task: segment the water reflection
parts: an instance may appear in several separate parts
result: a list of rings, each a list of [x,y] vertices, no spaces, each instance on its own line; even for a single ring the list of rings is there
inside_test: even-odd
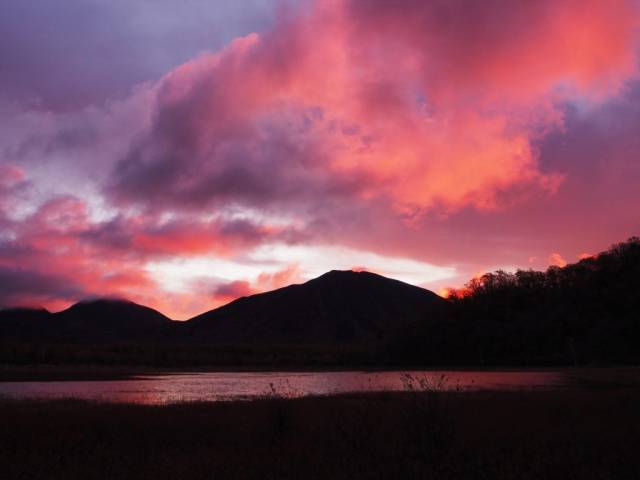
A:
[[[64,398],[148,404],[158,404],[195,401],[249,400],[257,397],[272,396],[291,398],[310,395],[327,395],[343,393],[375,391],[396,391],[425,388],[441,390],[505,390],[543,388],[557,388],[564,383],[564,374],[556,371],[454,371],[446,372],[420,371],[402,372],[231,372],[171,374],[135,377],[125,380],[103,381],[4,382],[0,384],[0,396],[42,399]]]

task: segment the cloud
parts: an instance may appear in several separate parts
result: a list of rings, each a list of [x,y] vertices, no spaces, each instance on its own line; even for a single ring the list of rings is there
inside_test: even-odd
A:
[[[626,81],[635,75],[637,9],[633,2],[565,2],[543,1],[525,5],[497,0],[483,5],[463,0],[451,2],[364,2],[344,1],[318,2],[307,13],[282,18],[270,31],[237,39],[222,51],[194,59],[166,75],[158,84],[153,124],[115,168],[108,192],[116,202],[152,208],[202,209],[230,203],[288,210],[310,210],[376,198],[389,198],[397,211],[411,216],[433,210],[451,213],[466,207],[489,211],[516,202],[523,192],[556,193],[563,179],[562,174],[541,170],[534,142],[563,125],[563,104],[573,101],[596,102],[618,93]]]
[[[548,261],[550,265],[555,266],[562,268],[566,266],[567,265],[567,261],[563,258],[561,254],[557,253],[553,253],[549,256]]]
[[[131,253],[143,258],[148,258],[179,255],[184,257],[193,255],[208,254],[220,256],[229,256],[265,242],[274,241],[285,241],[296,237],[294,229],[258,224],[248,220],[219,217],[209,220],[181,218],[166,220],[156,216],[144,217],[127,217],[119,216],[108,221],[96,224],[78,233],[78,238],[82,240],[112,251],[124,253]]]
[[[294,283],[302,283],[301,271],[297,265],[289,265],[282,269],[272,272],[263,272],[251,281],[247,280],[238,280],[226,281],[215,278],[199,278],[192,283],[192,287],[200,294],[210,292],[213,302],[213,306],[218,306],[234,300],[240,297],[247,296],[284,287]]]
[[[495,0],[479,3],[472,0],[438,1],[405,0],[392,3],[381,0],[362,2],[353,0],[345,2],[348,21],[356,26],[355,31],[362,44],[359,53],[378,56],[373,61],[384,63],[399,55],[401,72],[414,72],[436,103],[466,103],[470,100],[484,102],[509,102],[513,107],[539,101],[542,96],[552,92],[562,95],[567,88],[589,97],[612,93],[620,89],[627,78],[637,72],[636,53],[633,46],[637,38],[638,17],[637,4],[631,1],[573,0],[558,2],[551,0],[523,3]],[[389,47],[370,44],[389,39],[393,44]],[[388,75],[397,75],[398,71],[394,70]]]
[[[15,204],[16,198],[20,193],[28,184],[25,178],[24,172],[19,168],[13,165],[4,165],[0,164],[0,222],[2,222],[5,216],[9,215],[11,207]]]
[[[302,273],[299,265],[293,264],[275,272],[262,272],[257,278],[255,284],[263,291],[272,290],[296,283],[301,283],[302,279]]]
[[[188,315],[190,311],[199,313],[228,303],[240,297],[256,294],[287,286],[293,283],[299,283],[303,281],[302,273],[297,265],[289,265],[279,270],[273,271],[264,271],[249,279],[229,279],[213,276],[200,276],[190,280],[188,284],[188,293],[173,295],[190,299],[190,310],[183,307],[181,311],[183,317]]]
[[[51,302],[52,300],[67,299],[72,299],[84,296],[85,292],[83,288],[72,280],[58,275],[52,272],[42,272],[0,266],[0,301],[0,307],[7,306],[34,306]]]
[[[65,306],[84,297],[107,296],[125,297],[141,303],[165,306],[169,312],[193,312],[193,308],[211,306],[211,301],[199,301],[197,291],[189,295],[176,293],[170,300],[162,296],[171,296],[150,272],[148,266],[151,261],[204,255],[216,258],[232,257],[260,245],[272,242],[286,242],[296,238],[290,227],[281,227],[255,223],[247,219],[218,216],[208,219],[183,217],[175,219],[158,216],[128,216],[121,214],[111,219],[95,220],[87,204],[77,197],[62,196],[49,199],[23,218],[0,218],[4,227],[0,236],[0,282],[3,286],[0,302],[7,305],[39,304],[52,308]],[[0,171],[0,201],[5,188],[24,181],[22,171],[3,167]],[[272,284],[279,278],[284,278],[282,273],[270,280],[265,277],[260,285]]]
[[[246,0],[240,5],[223,2],[204,2],[197,0],[185,0],[179,4],[171,0],[155,0],[151,8],[144,0],[114,0],[107,2],[88,2],[81,0],[64,0],[36,3],[17,0],[3,0],[3,14],[0,18],[0,56],[3,60],[3,74],[0,78],[0,88],[3,94],[32,107],[66,111],[92,104],[99,104],[108,99],[126,96],[134,85],[157,78],[173,67],[189,59],[197,52],[220,47],[240,33],[265,28],[272,20],[274,1]]]
[[[252,289],[248,281],[233,281],[231,282],[218,285],[214,288],[213,295],[214,299],[222,303],[226,303],[235,299],[255,293]]]

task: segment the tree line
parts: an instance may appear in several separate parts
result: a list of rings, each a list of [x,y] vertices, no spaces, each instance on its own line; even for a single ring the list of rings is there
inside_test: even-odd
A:
[[[526,365],[636,364],[640,362],[640,238],[632,237],[628,241],[616,244],[604,252],[563,267],[551,266],[545,271],[519,270],[512,274],[501,270],[472,279],[461,289],[452,291],[450,296],[451,308],[446,318],[430,319],[416,325],[389,344],[388,358],[414,364]]]

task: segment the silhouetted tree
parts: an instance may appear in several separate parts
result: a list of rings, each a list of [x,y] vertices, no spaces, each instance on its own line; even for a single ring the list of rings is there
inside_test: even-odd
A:
[[[600,254],[563,267],[551,266],[544,272],[521,270],[510,273],[501,270],[472,279],[461,289],[453,291],[449,299],[452,305],[450,316],[445,322],[427,321],[417,326],[402,339],[395,339],[396,345],[390,348],[389,352],[412,363],[441,364],[510,364],[525,365],[542,364],[637,363],[640,359],[640,238],[632,237],[626,242],[613,245],[610,249]]]

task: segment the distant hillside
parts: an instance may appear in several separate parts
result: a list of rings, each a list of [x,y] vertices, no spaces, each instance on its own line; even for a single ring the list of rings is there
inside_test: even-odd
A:
[[[293,285],[269,292],[239,299],[225,306],[198,316],[187,322],[186,328],[189,338],[202,342],[225,343],[271,343],[342,344],[381,341],[392,332],[399,330],[416,321],[429,318],[440,318],[449,304],[443,299],[430,291],[368,272],[332,271],[300,285]]]
[[[52,314],[45,309],[27,308],[12,308],[8,309],[0,310],[0,342],[25,341],[32,341],[38,338],[42,338],[43,333],[48,321]]]
[[[39,342],[79,343],[124,343],[154,341],[165,336],[174,323],[170,319],[153,309],[123,300],[100,299],[80,302],[63,311],[51,314],[45,310],[13,309],[0,311],[0,339],[4,341],[13,340]]]
[[[472,280],[449,299],[452,303],[451,318],[445,322],[424,321],[416,324],[390,343],[387,358],[401,363],[482,365],[607,364],[640,364],[640,239],[634,237],[625,242],[614,245],[607,251],[561,268],[553,266],[545,272],[523,270],[512,273],[497,271]]]
[[[41,308],[9,308],[7,309],[0,310],[0,322],[5,323],[19,321],[26,321],[35,320],[47,317],[52,314],[48,310]]]
[[[263,344],[315,344],[336,345],[360,343],[374,343],[382,341],[391,333],[402,329],[407,325],[425,318],[439,318],[449,305],[447,301],[427,290],[367,272],[333,271],[300,285],[293,285],[269,292],[242,298],[185,322],[175,322],[154,310],[128,301],[104,299],[80,302],[61,312],[53,314],[43,310],[16,309],[0,311],[0,341],[101,344],[150,343],[185,345],[192,344]]]

